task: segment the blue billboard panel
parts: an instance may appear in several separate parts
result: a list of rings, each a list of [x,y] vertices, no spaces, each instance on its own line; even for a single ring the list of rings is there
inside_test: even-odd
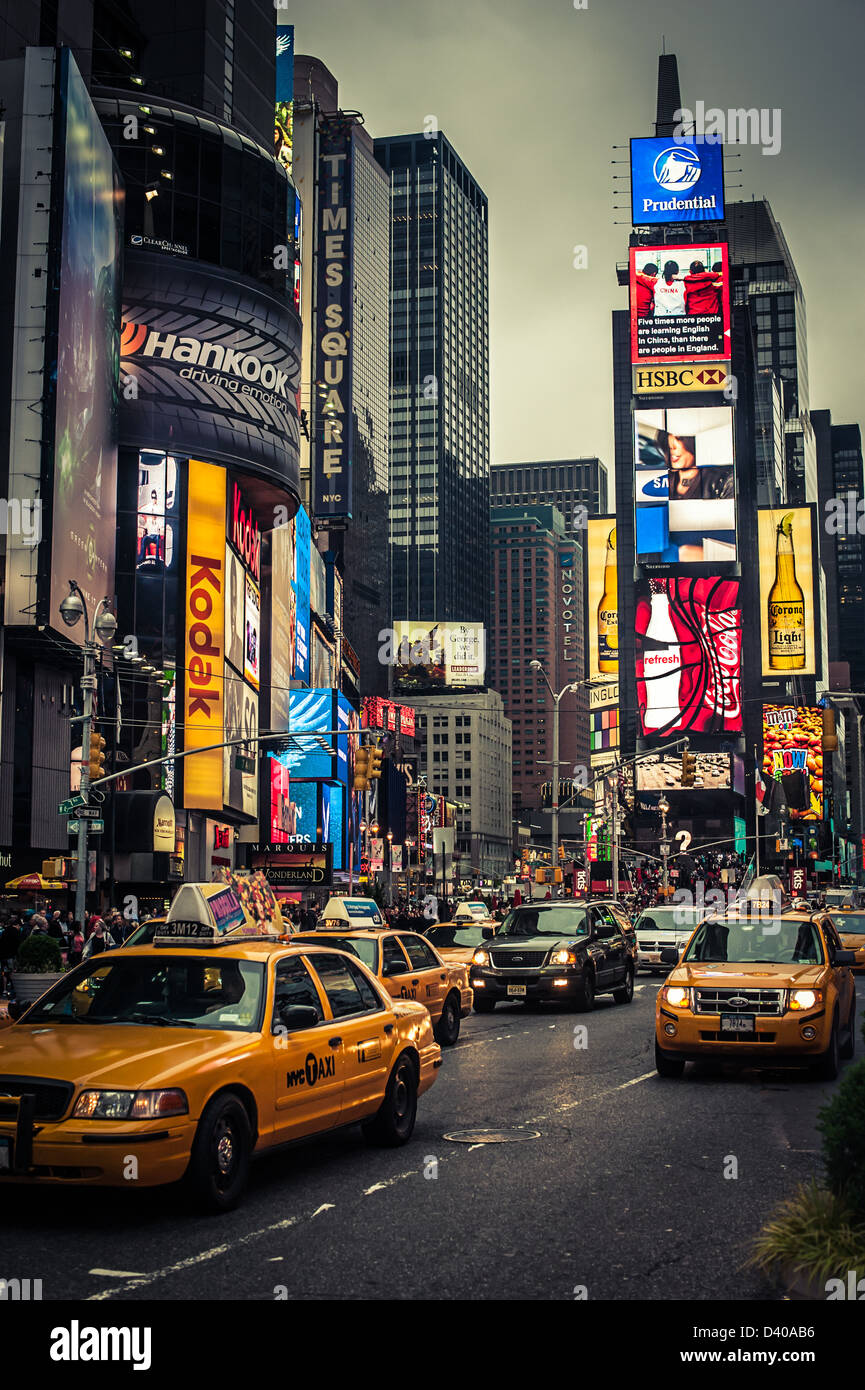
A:
[[[302,506],[295,516],[295,577],[293,585],[296,597],[296,637],[294,677],[308,683],[310,670],[310,576],[311,554],[311,522],[306,510]]]
[[[333,721],[335,692],[331,688],[291,691],[289,699],[289,731],[293,737],[286,758],[293,787],[295,778],[331,779],[336,776],[336,757],[326,750],[335,748],[334,737],[328,732],[335,727]],[[310,737],[297,737],[308,732]]]
[[[322,785],[322,841],[333,845],[333,868],[341,870],[346,867],[345,860],[344,831],[344,806],[345,788],[341,786]]]
[[[295,807],[295,833],[300,836],[308,836],[311,843],[318,843],[318,792],[319,784],[315,782],[292,782],[290,790],[291,799]]]
[[[724,218],[723,152],[722,143],[698,138],[649,137],[630,140],[632,215],[634,225],[720,221]]]

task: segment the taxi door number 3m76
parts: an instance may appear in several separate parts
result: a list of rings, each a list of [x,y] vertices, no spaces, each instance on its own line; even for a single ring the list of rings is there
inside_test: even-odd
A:
[[[413,986],[405,986],[405,985],[400,988],[400,997],[411,999],[416,999],[416,988]]]

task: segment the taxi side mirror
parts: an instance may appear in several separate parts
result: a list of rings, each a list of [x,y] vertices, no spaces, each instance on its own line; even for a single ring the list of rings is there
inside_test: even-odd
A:
[[[670,947],[661,948],[660,955],[660,961],[664,964],[674,966],[678,964],[680,956],[677,949]]]
[[[319,1012],[314,1006],[293,1004],[287,1001],[277,1003],[277,1012],[279,1020],[283,1027],[290,1031],[298,1031],[316,1026],[319,1022]]]
[[[853,966],[856,962],[856,955],[855,951],[842,949],[835,952],[834,963],[837,966]]]
[[[8,1003],[7,1012],[9,1019],[16,1020],[22,1016],[25,1010],[25,1005],[17,1001],[13,1000]]]
[[[482,925],[482,935],[484,939],[491,939],[495,934],[495,926]]]

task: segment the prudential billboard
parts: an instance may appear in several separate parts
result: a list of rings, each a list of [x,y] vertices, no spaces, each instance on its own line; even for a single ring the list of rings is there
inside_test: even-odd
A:
[[[630,140],[632,215],[634,225],[722,221],[724,217],[723,146],[713,140],[651,137]]]

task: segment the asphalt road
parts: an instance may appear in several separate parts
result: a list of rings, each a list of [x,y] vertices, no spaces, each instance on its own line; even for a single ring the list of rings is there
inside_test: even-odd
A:
[[[602,996],[593,1014],[580,1015],[555,1006],[532,1015],[520,1005],[500,1005],[492,1016],[464,1019],[460,1042],[448,1051],[436,1085],[421,1099],[414,1138],[396,1152],[369,1149],[355,1129],[263,1159],[253,1169],[249,1191],[240,1209],[222,1218],[190,1215],[177,1191],[130,1192],[0,1188],[4,1277],[42,1278],[44,1299],[140,1300],[437,1298],[573,1300],[584,1287],[587,1299],[776,1300],[778,1292],[745,1264],[749,1242],[772,1206],[820,1170],[816,1113],[838,1084],[817,1082],[794,1070],[763,1073],[689,1066],[683,1080],[661,1080],[654,1072],[652,1020],[658,980],[640,975],[633,1003],[623,1007]],[[455,1130],[509,1127],[540,1137],[478,1146],[447,1139]],[[865,1007],[865,981],[859,981],[859,1012]]]

